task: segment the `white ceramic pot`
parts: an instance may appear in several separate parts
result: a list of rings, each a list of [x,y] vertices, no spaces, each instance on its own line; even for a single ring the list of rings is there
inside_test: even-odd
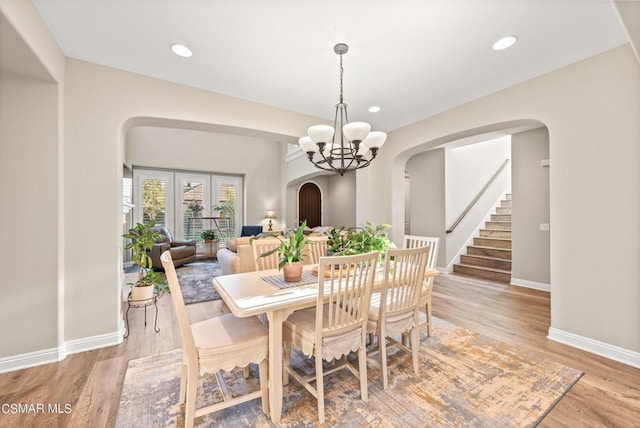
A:
[[[131,301],[142,301],[151,299],[153,296],[154,287],[151,285],[149,286],[139,287],[135,286],[132,288],[132,292]]]

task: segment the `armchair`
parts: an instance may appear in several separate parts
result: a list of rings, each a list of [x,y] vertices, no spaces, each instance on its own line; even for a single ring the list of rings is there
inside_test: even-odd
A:
[[[175,267],[181,266],[194,261],[196,257],[196,241],[174,241],[170,231],[165,225],[152,227],[151,230],[155,232],[160,236],[159,240],[155,242],[149,253],[152,260],[152,267],[155,269],[162,269],[161,254],[166,251],[169,251]]]

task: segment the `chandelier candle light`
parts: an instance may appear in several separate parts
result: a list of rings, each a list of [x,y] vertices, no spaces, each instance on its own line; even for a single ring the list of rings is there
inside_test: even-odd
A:
[[[371,131],[370,124],[363,122],[348,122],[347,105],[343,101],[343,72],[342,57],[348,50],[348,45],[340,43],[334,46],[334,52],[340,56],[340,83],[339,102],[336,106],[334,126],[324,125],[316,125],[308,128],[308,135],[299,139],[299,145],[307,153],[309,161],[317,168],[338,173],[342,176],[346,172],[367,167],[376,156],[380,147],[385,143],[387,137],[386,133]],[[315,152],[319,152],[319,158],[314,160]],[[341,134],[336,140],[336,132]]]

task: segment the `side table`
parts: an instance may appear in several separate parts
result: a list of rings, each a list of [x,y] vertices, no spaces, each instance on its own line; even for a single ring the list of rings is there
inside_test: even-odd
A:
[[[126,338],[128,337],[130,332],[129,328],[128,313],[131,308],[144,308],[145,312],[144,324],[146,329],[147,321],[147,307],[151,305],[155,305],[155,312],[154,331],[157,333],[161,330],[157,328],[158,310],[157,305],[157,301],[164,293],[158,294],[154,294],[153,298],[142,300],[132,300],[130,296],[127,301],[128,305],[126,313],[125,320],[126,332],[123,337]]]

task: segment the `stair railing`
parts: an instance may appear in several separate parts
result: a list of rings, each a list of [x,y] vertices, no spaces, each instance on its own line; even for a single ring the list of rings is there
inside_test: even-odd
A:
[[[468,213],[478,201],[490,186],[500,174],[509,163],[511,159],[505,159],[504,163],[503,163],[480,191],[476,196],[469,204],[456,220],[453,224],[446,232],[448,234],[452,232]]]

